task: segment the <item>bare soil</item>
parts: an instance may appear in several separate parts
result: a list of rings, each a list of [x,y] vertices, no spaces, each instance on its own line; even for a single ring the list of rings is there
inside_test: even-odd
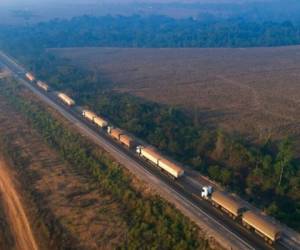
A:
[[[6,78],[9,77],[10,73],[6,70],[7,69],[1,68],[1,64],[0,67],[0,79]]]
[[[11,176],[4,160],[0,156],[0,190],[2,194],[1,198],[2,198],[4,204],[4,208],[7,219],[15,240],[15,250],[37,250],[39,249],[34,236],[29,222],[18,193],[17,192]]]
[[[13,249],[13,248],[15,245],[15,239],[14,239],[12,231],[10,230],[9,223],[6,213],[2,195],[2,193],[0,193],[0,249]]]
[[[184,107],[189,112],[200,117],[201,121],[209,126],[222,128],[226,131],[239,133],[249,136],[250,139],[263,140],[268,137],[279,138],[289,135],[297,140],[297,152],[300,153],[300,50],[300,46],[293,46],[289,47],[267,48],[227,49],[137,49],[115,48],[83,48],[53,49],[52,52],[65,58],[69,58],[73,64],[103,74],[113,82],[112,89],[122,92],[126,92],[156,102]]]

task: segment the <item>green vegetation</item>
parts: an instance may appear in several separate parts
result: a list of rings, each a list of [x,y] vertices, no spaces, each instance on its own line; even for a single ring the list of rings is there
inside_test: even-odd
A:
[[[300,41],[300,27],[291,23],[246,23],[242,21],[200,22],[191,19],[179,20],[163,17],[154,17],[142,18],[138,16],[128,17],[104,17],[96,18],[84,16],[67,21],[58,20],[22,29],[2,28],[0,38],[0,46],[23,62],[26,66],[30,66],[32,71],[40,78],[47,81],[54,89],[66,91],[72,95],[80,105],[86,105],[100,114],[104,115],[117,125],[133,133],[169,155],[206,175],[239,194],[297,230],[300,231],[300,174],[299,163],[293,155],[293,148],[291,139],[287,139],[281,142],[275,142],[270,139],[258,145],[252,145],[240,137],[225,134],[221,131],[209,130],[190,117],[182,110],[147,102],[131,96],[109,92],[104,88],[109,82],[101,77],[92,73],[82,71],[59,59],[45,52],[46,47],[83,46],[121,46],[144,47],[206,47],[279,45],[296,44]],[[47,138],[56,138],[51,133]]]
[[[28,49],[30,44],[36,47],[41,47],[45,48],[58,47],[104,46],[113,47],[242,47],[265,46],[274,46],[300,44],[300,27],[298,23],[287,22],[264,22],[246,21],[242,19],[218,20],[195,20],[191,18],[185,19],[177,19],[161,16],[151,16],[147,17],[135,16],[114,16],[95,17],[83,16],[73,18],[70,20],[55,20],[27,27],[18,28],[4,27],[0,28],[0,39],[6,39],[13,45],[14,41],[21,44],[20,49]]]
[[[7,96],[13,106],[18,110],[25,115],[34,128],[38,130],[49,144],[59,151],[60,155],[75,168],[78,172],[91,175],[99,185],[99,188],[113,196],[123,207],[124,217],[128,224],[129,230],[126,243],[120,249],[209,249],[208,244],[206,240],[199,240],[199,233],[196,227],[177,211],[172,206],[156,196],[149,196],[145,197],[132,186],[131,179],[125,174],[120,166],[115,162],[111,158],[107,153],[101,151],[78,134],[71,131],[65,127],[49,113],[35,100],[26,100],[20,93],[20,86],[12,83],[9,86],[1,84],[1,92]]]
[[[225,134],[221,131],[208,129],[202,126],[183,111],[177,108],[164,106],[149,102],[127,95],[110,92],[104,89],[110,83],[98,76],[82,71],[72,66],[66,61],[58,59],[46,52],[35,56],[31,63],[33,71],[38,73],[39,78],[46,80],[56,89],[67,91],[75,98],[79,105],[86,105],[100,114],[105,116],[116,125],[131,132],[177,160],[197,170],[203,174],[218,182],[252,202],[270,214],[296,229],[300,230],[299,220],[300,216],[300,172],[298,162],[293,155],[293,147],[291,138],[287,138],[285,141],[277,143],[271,140],[267,140],[260,145],[252,145],[239,136],[233,136]]]
[[[259,145],[251,145],[241,137],[224,134],[222,131],[208,129],[200,125],[198,119],[193,119],[182,110],[172,107],[164,106],[142,100],[131,96],[114,93],[104,89],[110,82],[93,73],[86,72],[70,65],[67,61],[59,59],[50,54],[43,52],[33,54],[20,57],[26,65],[31,65],[31,69],[35,72],[40,79],[45,79],[54,89],[63,90],[69,93],[75,98],[79,105],[86,105],[95,111],[105,116],[116,125],[131,132],[177,160],[193,168],[230,189],[266,211],[268,213],[297,230],[300,230],[300,174],[299,163],[293,155],[292,138],[288,138],[283,142],[276,142],[268,140]]]
[[[299,230],[300,208],[300,173],[299,164],[293,156],[292,140],[288,138],[278,143],[268,140],[261,145],[251,145],[241,138],[228,135],[220,131],[212,131],[198,125],[180,109],[145,102],[137,98],[121,94],[111,93],[88,95],[82,93],[78,97],[82,104],[86,104],[99,113],[104,115],[117,125],[131,132],[150,143],[174,158],[188,165],[248,199],[282,221]]]

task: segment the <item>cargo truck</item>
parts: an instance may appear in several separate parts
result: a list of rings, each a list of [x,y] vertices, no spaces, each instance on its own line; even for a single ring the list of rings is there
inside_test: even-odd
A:
[[[110,134],[113,138],[117,140],[121,143],[129,148],[134,148],[137,144],[135,139],[124,131],[120,129],[112,127],[113,126],[108,126],[107,130],[108,134]]]
[[[82,113],[83,116],[98,126],[102,128],[104,128],[108,126],[108,122],[93,112],[88,110],[83,110]]]
[[[252,211],[248,211],[243,214],[242,219],[242,224],[247,228],[254,231],[256,233],[265,239],[269,244],[273,244],[275,242],[280,239],[280,234],[281,236],[280,230],[277,225],[273,224],[269,219],[255,212]]]
[[[93,122],[94,117],[98,116],[93,112],[88,110],[83,110],[82,113],[83,116],[89,120]]]
[[[215,206],[224,211],[231,217],[235,220],[238,220],[244,226],[248,229],[253,231],[262,237],[263,237],[266,242],[270,244],[273,244],[280,239],[281,233],[279,226],[271,222],[267,217],[262,215],[247,208],[242,204],[229,195],[224,192],[218,191],[214,191],[211,186],[203,186],[201,193],[201,197],[211,202]]]
[[[220,208],[222,210],[234,219],[236,219],[241,216],[244,211],[246,211],[246,207],[242,204],[237,201],[227,193],[219,191],[214,191],[212,187],[211,186],[207,186],[202,188],[201,197],[211,202],[213,206]]]
[[[108,126],[108,122],[106,120],[99,116],[95,116],[93,119],[93,122],[97,125],[102,128],[104,128]]]
[[[31,73],[27,72],[25,75],[27,79],[31,82],[33,82],[35,79],[34,75]]]
[[[75,105],[75,101],[65,94],[61,92],[60,92],[58,93],[57,94],[58,98],[63,101],[66,105],[70,106],[74,106]]]
[[[169,159],[157,152],[154,148],[142,146],[140,145],[141,146],[137,146],[136,151],[140,156],[146,159],[159,168],[164,171],[173,178],[176,179],[184,175],[184,171],[183,167]]]
[[[41,88],[42,89],[47,92],[49,89],[49,87],[46,83],[39,80],[38,82],[37,80],[37,86]]]

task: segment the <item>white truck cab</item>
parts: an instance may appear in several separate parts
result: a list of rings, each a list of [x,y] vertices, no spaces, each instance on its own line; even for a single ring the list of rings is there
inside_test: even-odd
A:
[[[108,134],[110,134],[112,129],[114,128],[112,126],[108,126],[107,129]]]
[[[203,187],[202,188],[201,193],[201,197],[207,199],[210,197],[213,191],[213,187],[211,186],[205,186]]]
[[[136,149],[136,153],[140,155],[142,151],[143,146],[142,148],[142,146],[137,146]]]

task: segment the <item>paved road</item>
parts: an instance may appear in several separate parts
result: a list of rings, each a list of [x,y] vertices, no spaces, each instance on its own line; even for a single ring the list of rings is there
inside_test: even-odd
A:
[[[262,239],[250,232],[240,225],[232,220],[221,212],[213,207],[208,203],[199,198],[200,187],[208,180],[203,180],[204,183],[195,180],[192,175],[188,175],[181,179],[175,182],[163,174],[156,168],[153,167],[142,160],[133,153],[124,148],[109,137],[102,131],[100,131],[86,121],[73,109],[68,108],[61,104],[52,93],[45,94],[23,79],[23,75],[26,71],[5,55],[0,52],[0,59],[15,75],[18,80],[36,94],[38,97],[58,111],[67,119],[74,124],[82,134],[86,136],[102,148],[108,152],[119,162],[141,179],[146,182],[158,192],[163,197],[173,203],[185,214],[201,227],[207,229],[209,233],[215,236],[223,242],[228,248],[237,249],[270,249],[271,247],[265,244]],[[288,240],[276,245],[275,249],[299,249],[299,242],[297,238],[287,237]]]

